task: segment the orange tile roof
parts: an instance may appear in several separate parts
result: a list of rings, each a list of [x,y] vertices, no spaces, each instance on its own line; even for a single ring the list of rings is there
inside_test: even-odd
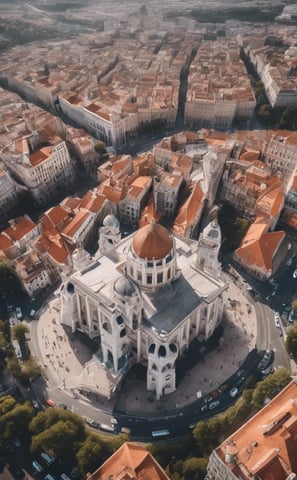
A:
[[[69,212],[66,209],[59,205],[57,205],[48,210],[44,215],[48,217],[48,218],[54,226],[58,225],[58,224],[67,222],[70,218]]]
[[[143,446],[130,442],[126,442],[98,469],[92,474],[88,476],[88,480],[110,480],[111,478],[114,480],[126,480],[130,479],[139,480],[170,480],[164,471],[154,458]]]
[[[96,193],[95,195],[92,191],[88,191],[82,199],[81,203],[80,208],[84,208],[91,212],[96,213],[100,212],[101,209],[103,205],[106,200],[106,196],[102,195]]]
[[[199,212],[204,198],[204,194],[200,186],[200,183],[196,183],[193,188],[192,192],[188,198],[180,208],[175,219],[172,229],[173,232],[179,235],[185,235],[187,227],[193,224],[197,215]]]
[[[144,226],[152,223],[152,220],[156,220],[154,221],[158,224],[162,216],[162,213],[155,210],[155,206],[153,192],[152,192],[149,197],[147,204],[147,205],[143,210],[141,214],[141,216],[138,223],[138,228],[140,228]]]
[[[254,416],[230,437],[221,444],[215,451],[221,459],[236,476],[245,480],[250,480],[250,478],[258,478],[264,480],[286,480],[291,473],[297,473],[297,388],[296,381],[292,381],[272,400]],[[233,463],[226,462],[230,459],[233,459]]]
[[[45,147],[29,155],[29,159],[32,166],[35,166],[41,163],[45,160],[50,157],[52,151],[52,147]]]
[[[1,232],[0,235],[0,251],[6,252],[4,251],[8,249],[12,246],[13,246],[13,242],[11,238],[4,232]]]
[[[246,264],[251,266],[256,265],[266,271],[272,271],[272,267],[273,257],[279,245],[285,237],[285,232],[280,231],[265,233],[268,225],[265,223],[253,223],[248,230],[244,238],[240,247],[235,252],[235,256]]]
[[[78,197],[66,197],[60,204],[66,208],[68,208],[72,211],[78,208],[80,208],[79,207],[81,203],[81,199]]]
[[[25,217],[19,217],[18,219],[14,220],[14,226],[12,227],[8,227],[5,231],[8,236],[14,241],[16,241],[20,240],[30,232],[36,227],[35,223],[29,219]]]
[[[87,220],[90,215],[90,212],[84,209],[78,212],[75,216],[66,226],[62,231],[61,234],[66,236],[72,238],[83,223]]]
[[[35,244],[37,250],[42,254],[47,253],[56,263],[61,264],[66,264],[69,254],[64,242],[61,238],[59,234],[48,238],[44,235],[40,237]]]

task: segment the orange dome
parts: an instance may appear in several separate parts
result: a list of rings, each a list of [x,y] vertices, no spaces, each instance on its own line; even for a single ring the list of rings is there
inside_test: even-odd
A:
[[[163,258],[170,252],[173,247],[173,242],[171,237],[169,233],[166,228],[156,223],[152,223],[141,228],[135,235],[133,241],[133,248],[135,253],[140,257],[144,259],[159,259]]]

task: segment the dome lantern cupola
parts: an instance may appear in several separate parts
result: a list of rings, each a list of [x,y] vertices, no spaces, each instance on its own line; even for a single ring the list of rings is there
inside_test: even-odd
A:
[[[177,272],[175,249],[175,243],[173,237],[166,228],[157,223],[153,220],[150,224],[143,227],[137,231],[133,239],[129,252],[127,260],[127,274],[136,284],[143,288],[154,290],[169,283],[176,278]]]

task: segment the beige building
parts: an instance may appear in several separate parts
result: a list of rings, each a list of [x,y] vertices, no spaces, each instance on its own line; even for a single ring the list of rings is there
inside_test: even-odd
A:
[[[76,167],[74,162],[71,158],[67,147],[66,142],[57,137],[52,139],[47,146],[39,147],[32,154],[30,145],[28,139],[24,137],[5,148],[3,157],[6,167],[19,179],[20,183],[24,184],[37,203],[41,204],[45,203],[59,195],[75,183],[76,179]]]

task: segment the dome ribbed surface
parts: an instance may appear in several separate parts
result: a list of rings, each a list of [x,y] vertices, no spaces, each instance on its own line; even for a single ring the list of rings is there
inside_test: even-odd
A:
[[[136,254],[140,257],[144,259],[161,259],[167,256],[173,247],[173,241],[171,236],[166,228],[156,223],[152,223],[154,224],[147,225],[140,229],[135,235],[133,241],[133,249]]]
[[[133,284],[128,278],[124,277],[121,277],[115,281],[114,288],[115,292],[120,295],[130,297],[134,294],[136,290],[134,285]]]

